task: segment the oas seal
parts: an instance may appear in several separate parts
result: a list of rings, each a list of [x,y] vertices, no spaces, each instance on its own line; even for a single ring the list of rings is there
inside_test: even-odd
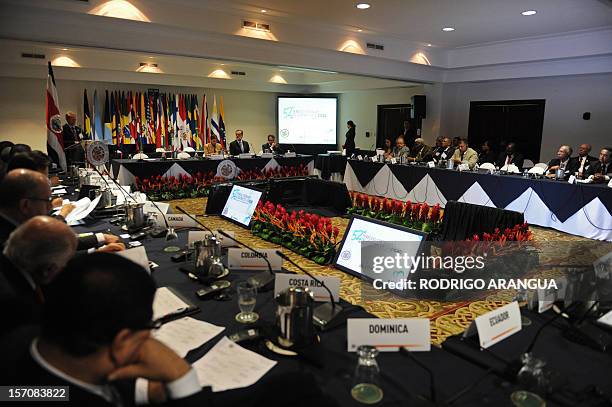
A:
[[[217,171],[216,175],[222,177],[226,179],[234,179],[237,174],[238,169],[233,161],[229,160],[223,160],[218,164]]]

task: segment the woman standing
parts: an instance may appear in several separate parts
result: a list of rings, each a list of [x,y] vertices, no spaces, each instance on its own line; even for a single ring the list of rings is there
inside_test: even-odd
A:
[[[349,120],[347,123],[348,130],[345,136],[346,140],[342,147],[346,150],[346,156],[349,157],[355,152],[355,131],[356,127],[353,121]]]

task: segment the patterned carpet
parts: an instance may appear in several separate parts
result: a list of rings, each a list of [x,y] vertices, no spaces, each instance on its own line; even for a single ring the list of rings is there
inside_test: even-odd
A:
[[[431,319],[431,339],[434,345],[439,345],[449,336],[463,332],[476,317],[494,309],[512,300],[512,293],[507,292],[490,296],[479,301],[465,302],[446,302],[423,300],[407,300],[386,292],[375,290],[360,280],[330,266],[321,266],[290,251],[254,236],[247,230],[240,227],[217,216],[202,216],[206,203],[206,198],[176,200],[169,202],[173,207],[178,204],[191,213],[195,214],[212,229],[230,230],[236,232],[236,237],[256,247],[282,249],[291,259],[310,272],[315,275],[340,277],[342,282],[340,294],[343,299],[353,304],[359,305],[374,315],[381,318],[419,317]],[[559,242],[564,241],[581,242],[591,242],[590,240],[562,233],[554,230],[531,226],[535,242]],[[333,223],[339,227],[342,235],[348,223],[348,219],[334,218]],[[285,264],[286,269],[299,273],[291,264]],[[365,302],[362,297],[362,290],[368,290]]]

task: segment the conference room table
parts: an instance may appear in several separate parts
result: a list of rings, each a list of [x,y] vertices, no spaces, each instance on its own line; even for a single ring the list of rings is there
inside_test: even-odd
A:
[[[123,185],[133,185],[136,177],[141,179],[159,175],[167,177],[187,174],[192,175],[198,173],[212,173],[219,175],[220,165],[228,160],[235,164],[238,171],[275,169],[281,167],[298,167],[302,165],[307,167],[309,175],[313,173],[314,157],[310,155],[299,155],[295,157],[276,156],[272,158],[255,157],[251,158],[239,158],[233,157],[222,160],[194,157],[187,159],[146,159],[142,160],[128,159],[111,159],[111,167],[112,175]]]
[[[373,318],[360,307],[341,301],[344,311],[337,327],[319,333],[319,342],[296,357],[281,356],[268,350],[261,341],[243,346],[278,362],[258,383],[246,388],[214,393],[215,405],[253,405],[280,406],[291,405],[290,401],[309,393],[295,375],[312,374],[322,389],[342,406],[361,406],[349,395],[357,360],[356,354],[347,352],[347,337],[346,318]],[[439,402],[453,398],[454,406],[511,406],[510,395],[521,387],[494,371],[485,363],[479,364],[461,354],[472,352],[482,354],[475,345],[461,342],[467,348],[459,352],[433,346],[430,352],[413,353],[414,357],[433,374],[436,397]],[[167,246],[186,247],[188,230],[178,230],[178,240],[166,242],[164,238],[146,237],[141,241],[146,249],[149,260],[159,265],[150,272],[159,287],[170,286],[201,309],[191,317],[225,327],[223,332],[212,340],[189,353],[186,358],[191,364],[207,353],[221,337],[240,331],[246,326],[235,321],[235,316],[239,311],[235,289],[230,289],[231,297],[230,301],[201,300],[194,294],[200,285],[178,269],[187,263],[173,263],[170,258],[172,254],[162,250]],[[602,386],[610,380],[612,369],[612,359],[593,350],[569,342],[561,337],[559,329],[553,324],[540,339],[535,351],[544,355],[569,381],[568,389],[582,390],[584,382]],[[381,373],[380,382],[385,397],[377,406],[405,406],[430,405],[423,401],[429,399],[431,383],[429,373],[411,359],[396,352],[381,352],[377,358]],[[538,315],[525,311],[534,323],[508,339],[490,348],[490,352],[500,352],[509,360],[518,356],[523,345],[531,340],[540,324],[550,317],[550,313]],[[260,316],[257,326],[268,327],[274,324],[276,307],[272,291],[258,293],[255,310]],[[86,225],[76,227],[76,232],[110,232],[118,235],[125,232],[105,219],[95,220],[90,219]],[[249,232],[216,216],[200,217],[205,224],[236,233],[236,237]],[[239,281],[245,280],[255,272],[251,271],[231,270],[231,274],[224,279],[231,281],[233,286]],[[574,376],[577,363],[589,376],[578,379]],[[547,406],[577,405],[547,400]]]
[[[558,180],[526,178],[521,175],[495,175],[483,172],[463,171],[435,168],[418,165],[405,165],[354,160],[350,159],[346,167],[344,180],[349,190],[394,199],[445,206],[447,201],[456,201],[507,209],[524,213],[525,221],[530,224],[557,229],[563,232],[598,240],[612,241],[612,189],[605,184],[571,183]]]

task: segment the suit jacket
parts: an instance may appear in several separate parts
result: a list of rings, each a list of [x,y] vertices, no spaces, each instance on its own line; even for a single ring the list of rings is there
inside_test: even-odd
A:
[[[13,372],[8,378],[8,382],[3,383],[18,385],[47,386],[69,386],[69,396],[70,400],[67,402],[58,402],[58,405],[69,406],[106,407],[114,406],[103,398],[69,382],[64,379],[50,372],[41,366],[34,360],[29,351],[21,357],[17,365],[12,368]],[[211,405],[211,395],[210,388],[207,388],[186,398],[170,400],[161,405],[168,406],[206,407]],[[113,384],[121,400],[124,407],[135,406],[135,381],[130,380],[128,381],[119,381]]]
[[[608,163],[604,172],[602,167],[603,167],[601,161],[596,161],[590,165],[588,170],[587,173],[588,176],[597,174],[601,174],[605,175],[610,176],[612,175],[612,162]]]
[[[83,132],[79,126],[74,126],[74,132],[67,123],[63,125],[62,134],[64,145],[64,149],[80,141],[79,134]]]
[[[510,164],[514,164],[518,167],[519,171],[522,171],[523,164],[524,160],[523,156],[519,153],[515,152],[512,156],[512,161],[511,159]],[[500,169],[501,168],[506,165],[506,158],[507,156],[505,152],[502,152],[499,156],[497,161],[497,165]]]
[[[282,149],[279,144],[275,144],[274,148],[271,149],[269,144],[267,143],[263,144],[262,143],[261,151],[265,153],[270,152],[277,154],[283,154],[284,151]]]
[[[486,153],[481,152],[478,157],[478,164],[489,163],[494,164],[497,162],[497,158],[496,154],[492,151],[489,151]]]
[[[432,158],[433,153],[431,148],[428,146],[424,144],[423,144],[419,147],[415,146],[412,150],[411,156],[418,162],[423,162],[430,161]]]
[[[393,157],[397,157],[398,158],[402,156],[409,156],[410,154],[410,149],[406,146],[405,146],[400,149],[399,150],[396,146],[393,150]]]
[[[0,254],[0,319],[3,323],[0,326],[0,335],[4,335],[21,325],[38,324],[40,320],[42,309],[42,302],[43,298],[38,294],[23,274],[2,254]]]
[[[236,139],[230,143],[230,155],[234,156],[238,155],[242,153],[248,153],[250,152],[250,148],[248,142],[244,140],[242,140],[244,151],[241,151],[238,143]]]
[[[474,149],[468,147],[462,157],[461,151],[458,149],[456,149],[452,157],[453,160],[460,160],[462,164],[468,164],[469,168],[472,170],[478,161],[478,155]]]
[[[570,158],[566,164],[565,171],[566,173],[573,174],[578,171],[578,161],[571,158]],[[548,167],[559,166],[561,162],[559,158],[553,158],[555,159],[550,160],[548,164]]]
[[[450,146],[446,148],[440,147],[434,152],[433,157],[435,161],[442,160],[450,160],[454,154],[455,148],[451,146]]]
[[[0,247],[4,244],[8,238],[10,234],[16,228],[17,224],[9,217],[0,212]]]
[[[585,164],[584,162],[583,172],[586,173],[588,172],[588,167],[599,160],[597,158],[589,155],[588,156],[587,154]],[[581,160],[580,156],[577,156],[570,159],[574,161],[575,172],[576,171],[577,173],[580,169],[581,164]]]

